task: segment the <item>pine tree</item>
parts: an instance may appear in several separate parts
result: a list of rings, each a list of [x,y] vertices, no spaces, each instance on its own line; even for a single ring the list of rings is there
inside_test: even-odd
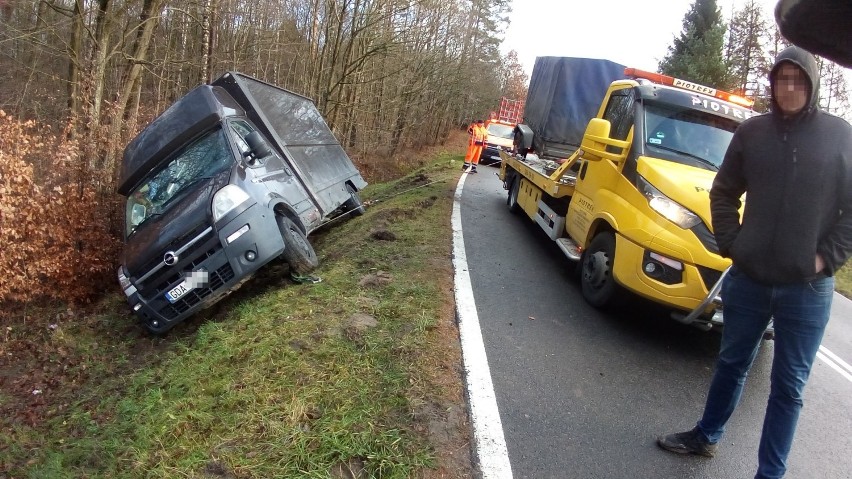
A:
[[[715,0],[695,0],[684,18],[682,33],[674,41],[665,58],[660,62],[659,69],[663,74],[706,85],[724,89],[730,87],[730,78],[723,57],[723,49],[725,26],[721,18],[721,12]]]
[[[760,7],[755,0],[749,0],[742,9],[734,12],[728,28],[728,38],[725,49],[725,59],[731,79],[730,89],[753,99],[763,94],[763,89],[771,62],[765,47],[769,42],[768,23]]]

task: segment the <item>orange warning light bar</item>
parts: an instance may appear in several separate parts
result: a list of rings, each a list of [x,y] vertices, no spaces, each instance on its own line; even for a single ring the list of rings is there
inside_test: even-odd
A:
[[[692,91],[700,93],[743,106],[750,108],[754,105],[754,101],[731,93],[673,77],[656,73],[649,72],[634,68],[625,68],[624,74],[629,77],[640,78],[648,80],[655,83]]]

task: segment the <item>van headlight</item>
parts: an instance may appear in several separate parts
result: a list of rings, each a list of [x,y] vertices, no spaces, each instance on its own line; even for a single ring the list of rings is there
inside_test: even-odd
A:
[[[227,185],[214,194],[212,208],[214,222],[216,222],[249,198],[248,194],[240,188],[234,185]]]
[[[650,207],[665,218],[684,229],[689,229],[701,223],[701,219],[697,215],[678,203],[669,198],[653,186],[646,180],[642,176],[638,176],[637,185],[641,193],[648,199]]]

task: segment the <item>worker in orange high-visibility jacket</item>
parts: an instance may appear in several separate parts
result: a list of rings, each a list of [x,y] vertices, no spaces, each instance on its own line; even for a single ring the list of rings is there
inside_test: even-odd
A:
[[[463,170],[472,173],[476,173],[476,166],[478,165],[480,156],[488,134],[483,120],[477,120],[477,122],[471,124],[468,130],[470,136],[468,149],[464,161]]]

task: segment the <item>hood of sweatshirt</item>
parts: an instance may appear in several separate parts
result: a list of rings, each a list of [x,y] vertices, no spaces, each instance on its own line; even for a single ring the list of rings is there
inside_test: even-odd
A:
[[[780,110],[776,102],[776,77],[781,65],[786,62],[792,63],[803,70],[810,84],[809,91],[809,98],[805,106],[800,112],[795,115],[797,117],[808,113],[817,109],[819,86],[819,69],[815,58],[812,54],[801,48],[795,46],[791,46],[781,51],[778,55],[770,73],[769,77],[772,94],[771,104],[773,112],[779,112]]]

